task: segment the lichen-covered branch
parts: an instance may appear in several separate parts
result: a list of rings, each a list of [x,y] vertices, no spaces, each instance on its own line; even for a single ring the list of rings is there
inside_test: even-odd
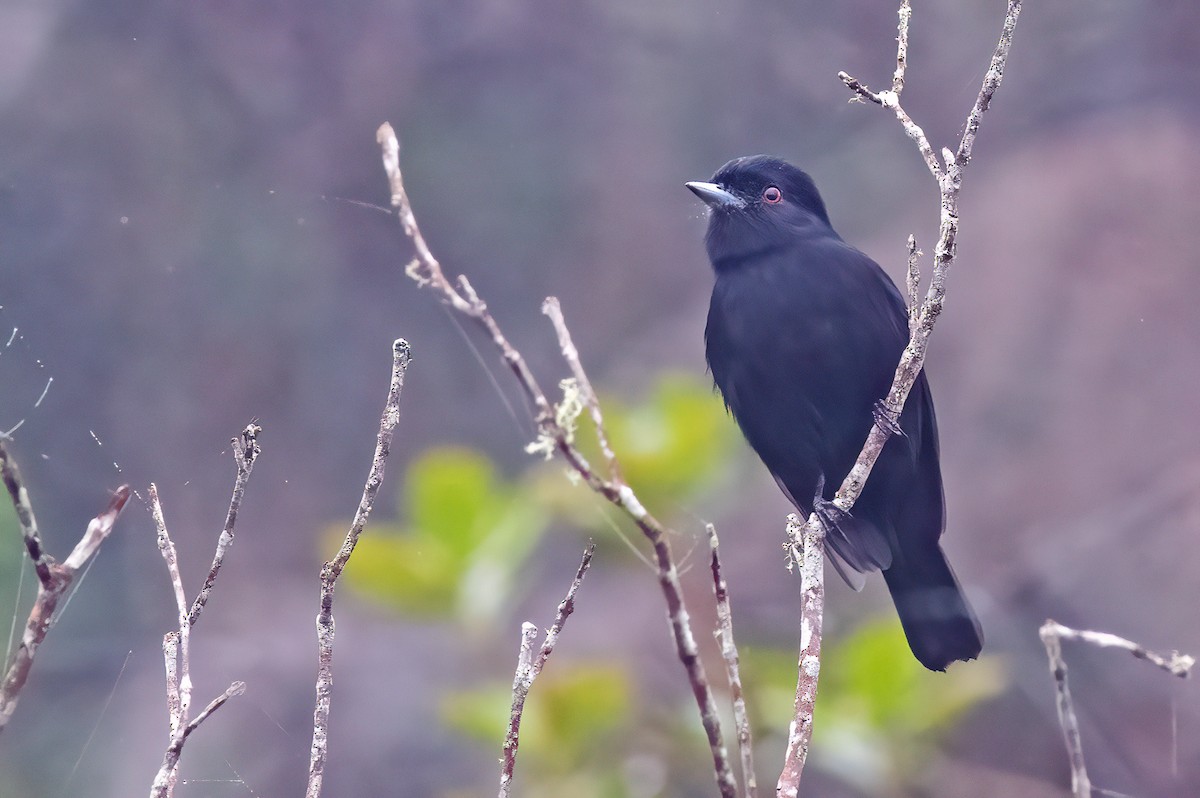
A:
[[[407,369],[411,362],[411,350],[405,339],[397,339],[393,344],[393,351],[390,385],[381,420],[371,465],[354,519],[341,547],[333,559],[325,563],[321,572],[320,609],[316,620],[318,644],[318,672],[314,720],[306,798],[317,798],[321,792],[328,745],[328,727],[333,683],[332,661],[335,630],[333,612],[333,602],[336,583],[352,554],[372,510],[383,479],[395,429],[399,420],[399,403]]]
[[[192,684],[190,674],[190,622],[188,618],[188,607],[174,545],[170,538],[165,521],[156,485],[151,483],[149,489],[149,495],[152,516],[157,530],[157,543],[167,568],[177,608],[177,628],[165,634],[163,646],[167,683],[170,735],[172,742],[182,727],[186,725],[190,710]],[[169,775],[171,782],[168,794],[174,790],[174,772]]]
[[[740,677],[740,659],[733,634],[732,613],[727,584],[723,575],[719,551],[719,540],[714,525],[706,524],[711,554],[710,562],[717,616],[717,626],[716,635],[725,664],[730,689],[736,732],[736,736],[741,764],[746,798],[757,798],[757,783],[754,764],[752,732],[747,712],[745,697]]]
[[[787,521],[787,532],[793,561],[799,565],[801,576],[801,636],[798,660],[798,674],[794,705],[794,716],[790,726],[784,763],[776,794],[781,798],[796,798],[803,769],[805,765],[811,740],[815,703],[821,662],[820,658],[822,637],[824,590],[823,581],[823,530],[819,524],[802,524],[796,514],[789,514]]]
[[[391,193],[391,200],[406,233],[416,248],[416,258],[407,266],[407,274],[422,286],[434,289],[445,304],[472,320],[487,334],[532,406],[538,437],[530,449],[548,453],[557,452],[589,488],[625,512],[652,545],[659,584],[665,601],[677,655],[684,667],[699,710],[712,756],[719,789],[723,798],[736,798],[736,787],[712,691],[697,649],[669,541],[670,530],[646,510],[631,487],[622,478],[613,456],[608,477],[598,474],[574,443],[572,426],[562,420],[518,350],[509,341],[465,276],[459,276],[453,283],[447,279],[420,232],[403,183],[399,159],[399,143],[391,124],[384,123],[376,132]],[[552,315],[562,345],[566,325]]]
[[[581,393],[581,398],[591,417],[595,426],[598,445],[606,461],[610,478],[620,479],[619,462],[610,444],[599,401],[588,376],[581,363],[580,358],[564,319],[559,301],[556,297],[549,297],[543,302],[542,311],[551,321],[556,333],[562,355],[569,367]]]
[[[955,258],[959,222],[958,203],[964,167],[969,163],[980,120],[1001,82],[1022,0],[1009,0],[1003,28],[975,104],[968,117],[966,130],[956,153],[943,149],[944,168],[939,161],[922,129],[916,125],[900,103],[907,62],[908,27],[911,16],[910,0],[901,0],[899,14],[897,64],[891,90],[875,93],[843,71],[837,74],[857,98],[868,100],[893,111],[908,136],[912,138],[939,187],[940,203],[939,237],[934,253],[933,273],[923,301],[914,317],[910,308],[910,340],[901,357],[890,388],[858,458],[832,501],[841,511],[850,512],[887,441],[894,431],[906,400],[923,365],[930,335],[943,307],[947,274]],[[796,713],[789,736],[788,752],[807,750],[811,728],[798,686]],[[803,762],[801,758],[800,769],[786,767],[777,787],[778,795],[796,795]],[[909,295],[914,297],[919,278],[916,269],[915,239],[909,238]],[[813,512],[804,526],[801,536],[807,540],[820,540],[820,517]],[[809,554],[793,533],[794,544]],[[800,681],[806,680],[802,658]],[[814,672],[812,685],[815,694],[816,677]],[[813,547],[820,557],[820,545]]]
[[[920,279],[919,266],[919,259],[922,254],[917,247],[915,236],[910,234],[907,243],[908,256],[906,278],[906,294],[910,337],[916,331],[919,318],[920,308],[918,295]]]
[[[244,428],[239,436],[231,439],[237,471],[233,490],[224,527],[220,535],[209,572],[201,589],[193,602],[188,615],[190,624],[194,625],[206,604],[225,557],[234,540],[234,529],[247,484],[255,462],[261,450],[256,438],[263,428],[252,422]]]
[[[897,367],[892,384],[883,403],[886,410],[898,418],[913,384],[923,365],[929,338],[943,305],[945,294],[945,281],[956,254],[956,240],[959,222],[958,203],[962,172],[967,160],[951,158],[947,173],[936,172],[941,195],[941,222],[939,239],[935,250],[933,274],[909,342]],[[860,495],[866,480],[890,434],[888,426],[876,423],[872,428],[865,446],[835,497],[834,504],[848,513]],[[1002,36],[979,98],[971,112],[973,116],[987,108],[998,85],[1016,21],[1021,7],[1021,0],[1010,0]],[[970,144],[960,150],[970,157]],[[809,522],[816,523],[815,515]]]
[[[520,728],[525,702],[534,681],[540,673],[552,653],[567,619],[573,613],[576,594],[590,565],[595,549],[595,542],[589,542],[568,592],[558,606],[555,617],[536,656],[532,654],[538,630],[533,623],[525,622],[522,626],[518,663],[514,675],[509,723],[504,741],[499,792],[499,798],[509,798],[519,743]]]
[[[78,572],[97,551],[112,530],[131,493],[129,485],[123,485],[116,490],[105,509],[92,519],[83,535],[67,558],[60,564],[43,549],[31,500],[25,487],[17,464],[9,452],[4,441],[0,439],[0,474],[18,516],[26,549],[39,579],[37,596],[25,624],[21,642],[6,665],[0,687],[0,733],[6,728],[16,709],[21,692],[28,680],[37,651],[56,619],[55,612],[60,602],[66,595]]]
[[[1061,651],[1061,641],[1065,639],[1084,642],[1100,647],[1118,648],[1127,651],[1137,658],[1151,663],[1177,677],[1187,678],[1195,664],[1195,657],[1175,651],[1168,654],[1159,654],[1131,641],[1109,633],[1072,629],[1049,619],[1040,628],[1039,633],[1047,652],[1050,670],[1055,682],[1057,711],[1068,755],[1072,780],[1072,792],[1075,798],[1091,798],[1093,790],[1084,759],[1079,725],[1069,687],[1066,663]]]

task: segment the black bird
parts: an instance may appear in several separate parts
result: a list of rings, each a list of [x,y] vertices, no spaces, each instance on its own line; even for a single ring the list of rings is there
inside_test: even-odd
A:
[[[718,389],[745,436],[791,502],[806,515],[815,508],[826,522],[829,559],[850,585],[861,588],[863,572],[882,570],[913,654],[927,669],[943,671],[952,661],[974,659],[982,649],[982,632],[938,543],[945,523],[937,430],[931,394],[924,372],[918,377],[898,423],[903,433],[890,438],[849,517],[829,503],[860,451],[908,340],[907,312],[899,290],[879,266],[836,234],[812,178],[781,159],[754,155],[729,161],[709,182],[686,183],[711,209],[705,245],[716,276],[705,332],[707,360]]]

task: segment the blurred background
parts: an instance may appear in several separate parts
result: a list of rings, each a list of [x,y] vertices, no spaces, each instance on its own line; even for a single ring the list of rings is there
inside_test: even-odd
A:
[[[599,551],[557,650],[529,700],[516,786],[526,796],[702,796],[716,793],[695,710],[669,639],[661,600],[635,530],[550,465],[522,453],[533,432],[511,380],[487,345],[402,275],[411,249],[391,216],[374,131],[386,119],[399,131],[408,187],[427,238],[449,273],[467,273],[548,389],[566,374],[539,304],[556,294],[608,410],[628,475],[652,511],[671,523],[705,657],[719,686],[703,523],[720,530],[765,785],[775,784],[794,685],[798,582],[781,553],[786,502],[742,442],[705,375],[702,334],[711,277],[702,246],[704,208],[683,186],[737,155],[771,152],[803,165],[820,185],[837,230],[899,277],[908,233],[932,252],[938,216],[937,191],[913,145],[885,111],[848,101],[839,68],[881,89],[894,69],[895,1],[555,2],[544,0],[151,3],[6,0],[0,7],[0,341],[0,430],[10,429],[49,550],[62,558],[120,482],[139,491],[43,648],[0,750],[1,798],[145,794],[168,736],[160,637],[175,623],[172,595],[143,497],[157,482],[190,594],[200,587],[222,524],[234,475],[229,439],[255,417],[265,430],[232,551],[191,643],[198,705],[240,678],[249,687],[188,741],[178,796],[300,795],[311,735],[319,567],[344,535],[368,469],[396,336],[414,346],[400,425],[378,509],[338,595],[334,698],[326,796],[467,796],[493,791],[521,620],[548,625],[589,536]],[[1025,8],[1002,87],[983,126],[962,196],[959,258],[928,365],[938,405],[949,516],[946,547],[987,631],[986,659],[928,675],[909,656],[879,578],[858,596],[831,579],[823,676],[808,788],[821,796],[1064,795],[1070,782],[1038,627],[1046,617],[1126,635],[1152,647],[1200,652],[1200,426],[1195,422],[1200,381],[1200,153],[1200,7],[1191,1],[1064,0]],[[1098,786],[1144,797],[1200,794],[1200,707],[1197,690],[1123,654],[1066,646],[1088,762]],[[1005,2],[916,2],[905,104],[936,147],[956,143],[1000,29]],[[35,588],[10,509],[0,508],[0,617],[23,622]]]

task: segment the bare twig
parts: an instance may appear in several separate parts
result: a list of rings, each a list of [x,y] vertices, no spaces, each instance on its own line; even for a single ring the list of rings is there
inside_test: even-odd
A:
[[[1083,755],[1080,730],[1068,684],[1067,667],[1061,651],[1061,640],[1066,639],[1084,642],[1100,647],[1118,648],[1128,651],[1135,657],[1149,662],[1177,677],[1187,678],[1195,664],[1195,658],[1176,651],[1166,654],[1159,654],[1131,641],[1109,633],[1073,629],[1048,619],[1040,629],[1039,633],[1047,652],[1051,674],[1055,680],[1057,710],[1069,759],[1072,779],[1072,791],[1075,798],[1090,798],[1093,791]]]
[[[509,342],[482,300],[465,277],[459,276],[453,284],[445,277],[440,265],[429,250],[421,234],[404,187],[399,161],[399,143],[390,124],[384,123],[377,133],[394,207],[418,254],[406,271],[420,285],[433,288],[444,302],[474,321],[490,338],[532,406],[539,437],[529,449],[549,453],[556,451],[589,488],[625,512],[652,545],[660,589],[663,594],[678,658],[684,666],[700,713],[713,760],[718,787],[723,798],[736,798],[736,787],[711,688],[697,648],[676,567],[668,540],[672,532],[648,512],[616,469],[606,478],[597,473],[573,442],[573,428],[562,421],[518,350]]]
[[[177,777],[179,760],[184,745],[189,736],[214,712],[221,707],[231,698],[242,694],[245,690],[245,682],[235,681],[219,696],[211,702],[192,720],[172,735],[171,741],[164,755],[163,761],[152,785],[150,798],[165,798],[172,794]]]
[[[910,234],[907,243],[908,255],[906,281],[909,328],[910,336],[914,334],[918,323],[920,308],[918,298],[919,285],[920,281],[919,264],[921,253],[917,246],[915,236]]]
[[[523,714],[524,704],[534,678],[532,649],[537,637],[538,629],[536,625],[527,621],[522,624],[518,661],[514,676],[510,717],[503,748],[499,793],[499,798],[509,798],[519,740],[520,725]]]
[[[590,565],[595,549],[595,542],[589,542],[568,592],[558,606],[555,619],[547,632],[542,645],[535,658],[532,650],[538,631],[533,623],[525,622],[522,626],[518,663],[514,676],[509,722],[504,742],[499,792],[499,798],[507,798],[510,793],[519,741],[520,726],[525,702],[534,681],[540,673],[551,654],[567,619],[573,613],[575,596]]]
[[[976,102],[968,117],[967,128],[956,154],[943,149],[945,168],[940,164],[922,129],[916,125],[900,103],[907,60],[908,27],[911,14],[910,0],[901,0],[896,71],[892,90],[875,93],[843,71],[837,75],[855,95],[891,109],[910,138],[914,140],[929,170],[939,184],[941,215],[932,277],[919,311],[913,320],[910,309],[910,339],[897,367],[892,384],[882,406],[884,417],[873,424],[860,455],[832,501],[842,511],[849,512],[860,495],[874,465],[897,423],[909,393],[922,368],[930,335],[943,306],[947,273],[954,262],[959,221],[958,203],[963,171],[970,158],[981,115],[987,109],[1000,82],[1021,7],[1021,0],[1010,0],[1001,34]],[[798,690],[796,715],[789,734],[788,751],[807,751],[812,719],[807,720]],[[797,761],[802,769],[803,756],[796,760],[790,756],[777,788],[778,795],[796,795],[801,770],[790,766]],[[809,516],[801,535],[819,541],[821,521],[815,511]],[[796,528],[789,524],[795,545],[803,550],[807,559],[810,550],[795,539]],[[915,265],[915,242],[910,237],[910,274]],[[821,547],[813,546],[814,556],[821,557]],[[800,681],[805,681],[804,662],[802,658]],[[911,276],[908,282],[910,294],[915,293]],[[814,669],[813,688],[815,692],[816,677]]]
[[[898,96],[903,92],[907,62],[908,30],[911,17],[911,8],[909,0],[902,0],[899,12],[899,17],[897,43],[897,67],[894,73],[892,91]]]
[[[227,552],[234,540],[234,528],[248,481],[255,462],[261,450],[256,438],[263,428],[252,422],[244,428],[239,436],[231,439],[237,469],[237,473],[225,524],[219,539],[210,570],[200,591],[194,601],[188,614],[189,623],[194,625],[206,604]]]
[[[333,605],[336,582],[350,558],[372,510],[383,478],[395,428],[399,420],[399,402],[407,369],[411,361],[411,350],[404,338],[394,341],[390,386],[382,415],[371,467],[353,521],[340,549],[333,559],[325,563],[321,572],[320,610],[316,619],[318,643],[318,675],[314,713],[314,724],[306,798],[317,798],[321,791],[328,744],[328,727],[333,682],[332,661],[335,631]]]
[[[794,718],[790,726],[783,770],[777,788],[777,797],[794,798],[798,795],[800,779],[805,765],[811,739],[815,702],[819,677],[822,634],[824,591],[823,584],[823,528],[818,524],[802,524],[796,514],[789,514],[787,521],[787,530],[793,561],[800,565],[802,591],[801,630]]]
[[[753,754],[753,742],[740,675],[740,660],[732,629],[732,612],[727,585],[722,572],[717,534],[714,525],[706,524],[711,552],[710,567],[712,575],[718,622],[715,633],[724,659],[729,683],[746,798],[757,798],[757,785]]]
[[[68,557],[61,563],[56,562],[43,548],[31,502],[16,462],[0,439],[0,472],[17,514],[26,548],[39,579],[37,596],[26,622],[20,644],[7,664],[0,686],[0,733],[4,730],[16,709],[21,691],[27,682],[38,649],[56,620],[55,612],[79,571],[96,552],[110,533],[130,495],[129,485],[123,485],[116,490],[105,509],[91,520],[85,532]]]
[[[885,409],[898,418],[913,384],[923,365],[929,337],[943,306],[946,277],[955,257],[958,226],[958,204],[962,170],[966,162],[954,158],[951,162],[952,175],[938,176],[941,195],[941,216],[940,235],[935,251],[933,275],[918,315],[916,327],[897,367],[892,384],[883,403]],[[851,471],[839,489],[833,503],[848,513],[859,496],[871,470],[890,434],[889,426],[876,423],[872,427],[866,444]],[[971,114],[987,106],[997,86],[1011,39],[1011,31],[1021,7],[1021,0],[1011,0],[1002,37],[979,99]],[[818,523],[814,513],[808,523]]]
[[[597,440],[607,465],[610,478],[620,479],[620,472],[617,458],[610,444],[599,401],[586,372],[582,366],[579,355],[565,322],[559,301],[556,297],[549,297],[543,302],[542,312],[549,317],[556,333],[562,355],[569,367],[581,393],[581,397],[595,425]]]
[[[43,549],[33,508],[16,463],[10,456],[2,440],[0,440],[0,471],[18,517],[27,551],[42,586],[49,587],[52,579],[50,566],[53,560]]]
[[[206,605],[216,579],[234,537],[234,526],[251,470],[261,450],[256,439],[262,428],[252,421],[232,442],[237,466],[237,474],[225,525],[218,539],[213,561],[203,586],[191,604],[187,600],[175,548],[168,531],[156,485],[152,483],[149,488],[150,508],[157,534],[157,543],[167,568],[177,609],[177,627],[164,635],[163,648],[169,722],[169,739],[162,766],[153,783],[151,795],[167,798],[173,794],[178,781],[178,764],[183,745],[188,735],[213,711],[234,695],[239,695],[244,689],[244,683],[236,682],[189,723],[193,687],[190,672],[190,629],[197,621]]]
[[[180,729],[186,725],[190,710],[192,684],[190,674],[190,623],[188,619],[188,607],[175,549],[167,530],[156,485],[151,482],[149,490],[152,517],[156,526],[158,547],[167,567],[177,607],[177,628],[165,635],[163,645],[170,717],[170,734],[173,741]]]
[[[915,142],[931,173],[940,183],[942,176],[942,169],[922,128],[915,123],[900,104],[900,96],[904,87],[905,73],[907,65],[908,28],[911,15],[911,8],[909,0],[902,0],[899,12],[897,59],[897,67],[893,77],[893,87],[891,91],[871,92],[867,86],[843,71],[838,73],[838,77],[854,94],[856,99],[861,98],[890,109],[894,112],[907,135]],[[1020,0],[1015,0],[1019,10]]]

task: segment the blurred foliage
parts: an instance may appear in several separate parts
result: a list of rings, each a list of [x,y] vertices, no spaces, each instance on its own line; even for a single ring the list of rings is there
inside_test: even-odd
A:
[[[421,616],[473,618],[494,616],[505,605],[514,577],[548,527],[549,515],[535,502],[531,502],[521,484],[504,480],[486,456],[470,450],[450,447],[430,449],[412,463],[403,481],[402,507],[408,518],[407,523],[377,524],[359,540],[357,553],[346,569],[347,581],[353,588],[379,602],[405,612]],[[344,534],[345,524],[330,527],[328,537],[339,538]]]
[[[1001,660],[988,656],[972,663],[954,665],[945,673],[930,673],[912,656],[898,619],[891,615],[862,625],[845,639],[825,639],[813,737],[812,762],[870,794],[904,793],[895,785],[910,785],[921,776],[915,763],[928,762],[929,749],[971,708],[1001,693],[1009,678]],[[741,652],[752,719],[759,728],[786,729],[791,719],[796,677],[795,651],[744,647]]]
[[[663,377],[645,402],[630,406],[614,398],[604,397],[602,403],[611,443],[618,456],[623,475],[647,508],[671,507],[704,486],[729,457],[732,447],[738,440],[737,429],[712,391],[711,383],[693,375],[674,374]],[[600,462],[593,436],[587,434],[579,444],[593,462]]]
[[[521,584],[517,577],[552,524],[561,523],[583,534],[610,535],[623,518],[567,474],[561,462],[530,459],[525,470],[507,479],[486,455],[467,448],[431,448],[413,461],[402,480],[397,522],[370,525],[346,571],[346,582],[361,595],[393,610],[420,617],[466,623],[496,618],[515,604],[513,593]],[[665,777],[667,766],[659,758],[629,749],[629,732],[652,725],[644,715],[652,708],[634,706],[634,681],[619,665],[570,662],[560,654],[541,674],[527,702],[522,722],[519,769],[525,795],[609,798],[648,794],[643,787]],[[602,397],[605,422],[624,475],[647,507],[667,518],[699,491],[709,487],[722,472],[738,434],[706,379],[675,374],[663,377],[640,403]],[[502,740],[510,709],[511,684],[507,681],[488,688],[450,693],[443,699],[442,712],[446,725],[494,750]],[[605,466],[589,415],[579,416],[576,443],[601,474]],[[349,522],[331,525],[324,546],[336,546]],[[666,749],[692,742],[685,732],[663,738]],[[626,769],[612,767],[625,760]]]
[[[632,686],[626,673],[619,665],[585,664],[566,665],[557,661],[549,665],[538,678],[525,706],[522,719],[520,743],[521,764],[544,774],[561,776],[579,772],[580,767],[611,768],[614,752],[631,720]],[[451,727],[487,745],[493,745],[503,740],[503,731],[507,726],[512,696],[511,685],[506,683],[483,689],[457,692],[448,696],[443,705],[443,715]]]
[[[494,619],[513,606],[520,571],[553,523],[563,523],[587,534],[607,534],[622,519],[576,480],[564,478],[562,463],[531,460],[524,471],[507,479],[486,455],[466,448],[434,448],[414,460],[403,478],[398,523],[372,525],[347,569],[347,581],[360,594],[405,614],[463,623]],[[964,712],[1002,691],[1007,677],[998,659],[989,658],[936,675],[927,671],[912,657],[897,619],[892,616],[825,643],[812,762],[872,795],[896,792],[919,781],[917,766]],[[557,660],[539,678],[525,708],[521,737],[521,772],[527,794],[614,798],[647,793],[633,784],[648,781],[612,767],[614,762],[665,774],[695,746],[692,711],[684,723],[665,723],[662,757],[645,753],[646,730],[664,723],[653,708],[633,702],[633,679],[618,666]],[[666,517],[715,482],[736,450],[737,432],[705,380],[671,374],[661,379],[641,403],[602,398],[606,424],[624,476],[647,507]],[[752,719],[757,729],[785,730],[791,719],[796,669],[794,651],[746,647],[742,652]],[[507,681],[491,687],[452,693],[443,699],[442,712],[446,725],[490,747],[502,742],[510,708],[511,684]],[[577,442],[594,469],[605,468],[589,416],[578,417]],[[640,750],[631,750],[627,736],[638,728]],[[329,528],[330,538],[342,538],[345,523]]]
[[[643,401],[634,404],[612,396],[599,397],[611,446],[616,453],[624,479],[633,487],[643,505],[661,518],[670,518],[693,496],[712,485],[720,477],[740,437],[708,380],[689,373],[669,373],[660,378]],[[573,488],[579,481],[569,474],[570,480],[562,480],[560,466],[553,465],[534,469],[528,476],[538,499],[554,509],[559,516],[580,529],[595,533],[606,533],[613,525],[603,514],[609,508],[590,492]],[[586,413],[578,419],[576,443],[594,469],[602,473],[605,465],[590,417]]]
[[[361,594],[398,611],[424,617],[475,620],[494,618],[510,605],[517,574],[553,521],[558,520],[589,534],[608,533],[613,524],[600,500],[563,474],[562,463],[530,461],[528,468],[510,480],[503,477],[488,456],[470,449],[442,447],[429,450],[415,460],[403,478],[399,514],[404,521],[375,525],[359,540],[358,553],[346,570],[347,582]],[[602,400],[606,423],[625,476],[645,505],[664,515],[713,480],[726,460],[737,434],[707,382],[692,376],[665,375],[644,401],[632,405],[610,397]],[[578,444],[596,469],[604,467],[589,416],[579,418]],[[342,538],[348,521],[330,526],[324,546]]]

